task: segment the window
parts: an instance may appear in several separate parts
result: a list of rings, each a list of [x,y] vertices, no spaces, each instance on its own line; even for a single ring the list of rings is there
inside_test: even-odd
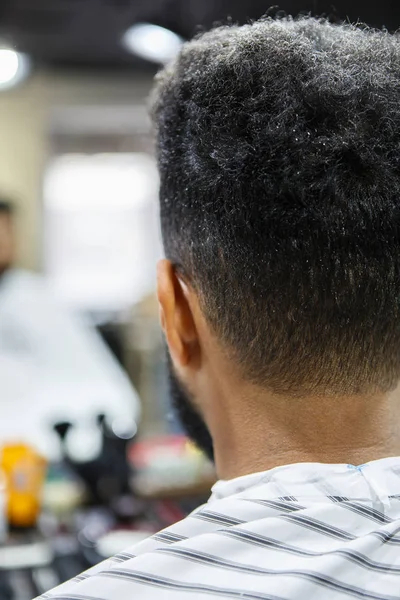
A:
[[[154,159],[146,152],[115,152],[86,154],[68,153],[55,156],[49,163],[46,171],[44,185],[44,269],[57,294],[65,299],[73,308],[94,313],[124,311],[155,289],[155,265],[162,252],[159,232],[157,195],[158,189],[158,177]]]

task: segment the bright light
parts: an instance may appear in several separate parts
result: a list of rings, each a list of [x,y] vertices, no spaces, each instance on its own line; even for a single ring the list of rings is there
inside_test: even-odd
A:
[[[15,78],[18,71],[19,65],[19,59],[18,55],[15,51],[11,50],[4,49],[0,49],[0,84],[3,84]]]
[[[26,56],[11,49],[5,48],[0,48],[0,89],[10,88],[20,82],[27,74],[29,66],[29,62]]]
[[[129,28],[123,37],[122,42],[127,50],[146,60],[162,64],[167,63],[177,55],[183,42],[182,38],[170,30],[153,24],[141,23],[143,24],[136,24]]]

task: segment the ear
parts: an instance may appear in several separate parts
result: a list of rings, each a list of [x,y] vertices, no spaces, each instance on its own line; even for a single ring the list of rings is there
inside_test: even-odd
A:
[[[187,366],[197,357],[199,350],[199,342],[191,302],[193,291],[177,274],[171,262],[167,260],[161,260],[157,267],[157,290],[160,312],[160,320],[174,365],[181,367]]]

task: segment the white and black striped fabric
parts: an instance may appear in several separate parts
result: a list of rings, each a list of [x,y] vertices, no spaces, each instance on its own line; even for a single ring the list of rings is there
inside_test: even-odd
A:
[[[241,600],[339,600],[347,598],[375,600],[400,600],[400,458],[387,458],[357,467],[349,465],[299,464],[275,468],[270,471],[216,484],[209,502],[184,520],[95,568],[42,597],[57,600],[203,600],[215,598],[229,598]]]

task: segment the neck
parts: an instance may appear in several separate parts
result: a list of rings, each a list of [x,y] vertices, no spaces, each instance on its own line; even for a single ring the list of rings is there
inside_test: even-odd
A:
[[[224,397],[230,400],[219,404],[221,413],[209,421],[213,437],[217,469],[220,478],[227,479],[270,469],[277,466],[302,462],[362,464],[369,461],[400,454],[400,388],[390,394],[367,397],[345,397],[288,399],[267,394],[249,392],[238,395],[236,387],[236,394]]]

